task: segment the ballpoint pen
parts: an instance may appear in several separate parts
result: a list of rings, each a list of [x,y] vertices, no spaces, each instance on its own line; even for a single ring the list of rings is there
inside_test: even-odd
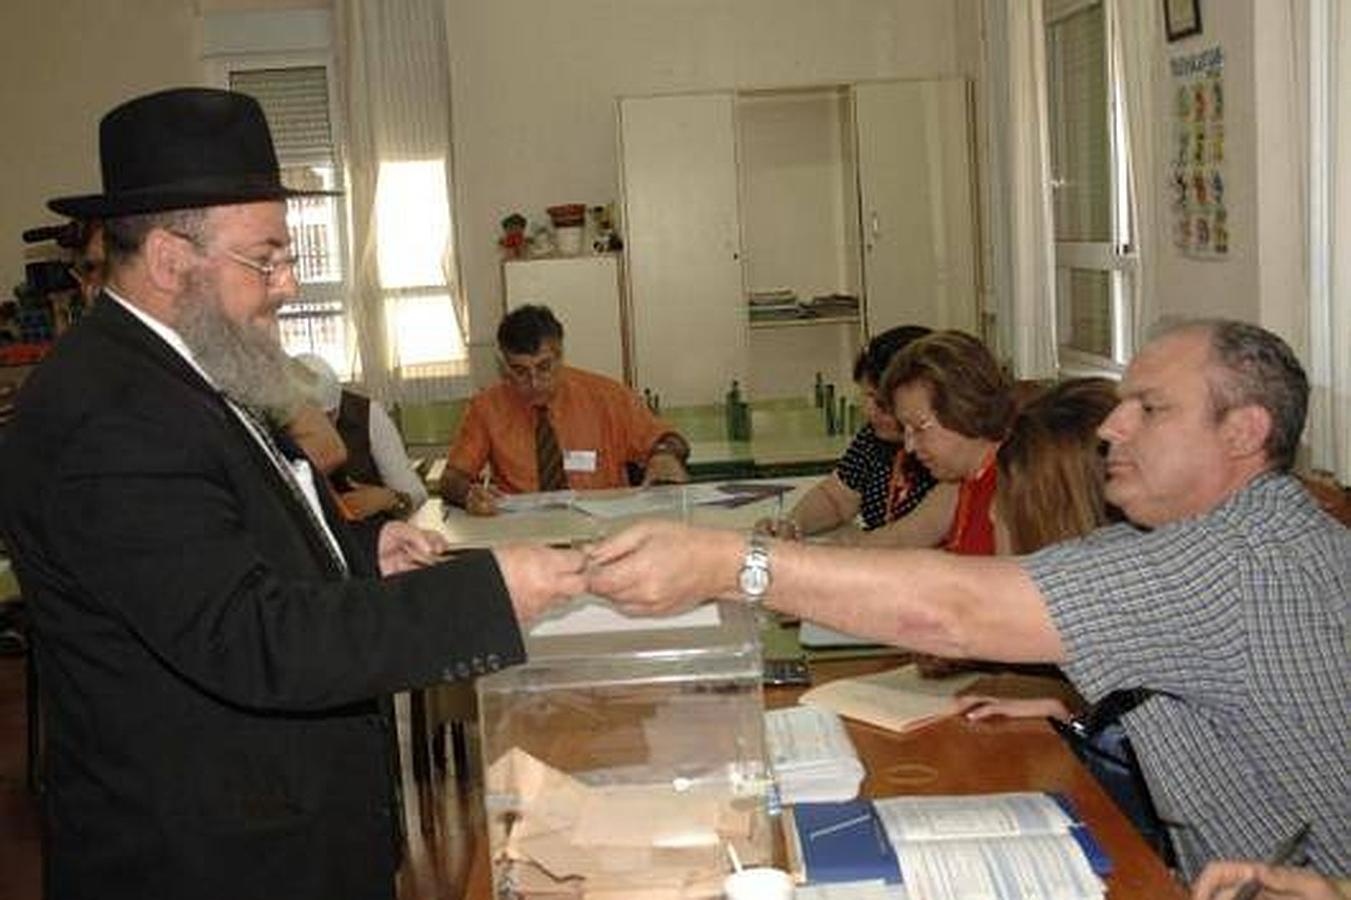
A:
[[[1310,829],[1310,823],[1304,822],[1292,834],[1278,845],[1265,863],[1269,866],[1278,866],[1285,865],[1293,859],[1302,847]],[[1231,900],[1254,900],[1263,887],[1259,879],[1253,878],[1244,883]]]

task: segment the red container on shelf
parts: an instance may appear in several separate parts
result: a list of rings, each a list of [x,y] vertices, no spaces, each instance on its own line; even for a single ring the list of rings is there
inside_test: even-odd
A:
[[[548,207],[547,211],[555,228],[575,227],[583,225],[586,208],[585,204],[576,203],[557,205]]]

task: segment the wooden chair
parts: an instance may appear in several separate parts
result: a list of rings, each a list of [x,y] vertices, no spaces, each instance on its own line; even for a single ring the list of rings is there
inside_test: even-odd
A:
[[[1318,474],[1300,474],[1300,479],[1308,491],[1325,510],[1344,525],[1351,528],[1351,488],[1343,487],[1329,476]]]

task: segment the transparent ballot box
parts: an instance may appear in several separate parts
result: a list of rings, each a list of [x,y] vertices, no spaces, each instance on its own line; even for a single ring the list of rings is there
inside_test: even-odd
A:
[[[771,862],[772,848],[767,804],[771,780],[765,750],[760,648],[754,611],[739,603],[711,603],[672,620],[627,620],[598,601],[581,597],[571,611],[535,626],[527,640],[528,663],[481,678],[477,685],[485,780],[485,802],[495,897],[684,898],[719,897],[733,851],[745,865]]]

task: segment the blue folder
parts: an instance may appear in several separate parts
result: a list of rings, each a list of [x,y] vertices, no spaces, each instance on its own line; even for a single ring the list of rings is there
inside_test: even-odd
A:
[[[872,803],[864,798],[836,803],[798,803],[791,808],[805,876],[808,883],[819,884],[882,879],[891,884],[901,883],[901,876],[897,857]]]
[[[818,884],[882,879],[893,885],[902,881],[897,857],[874,806],[869,799],[856,799],[837,803],[799,803],[792,807],[793,823],[804,876],[807,883]],[[1066,812],[1072,822],[1070,834],[1081,849],[1094,872],[1101,877],[1109,875],[1113,868],[1111,859],[1078,815],[1068,797],[1058,793],[1050,793],[1051,798]]]

